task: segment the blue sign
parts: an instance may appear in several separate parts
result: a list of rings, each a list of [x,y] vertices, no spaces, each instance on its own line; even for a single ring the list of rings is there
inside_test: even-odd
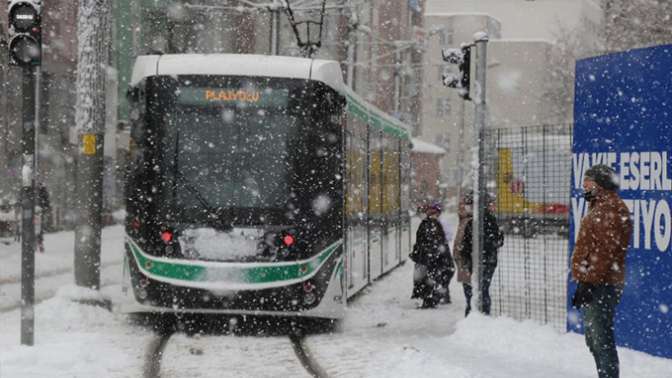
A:
[[[421,0],[408,0],[408,8],[417,13],[421,13],[422,11]]]
[[[624,294],[618,308],[615,323],[617,344],[659,356],[672,357],[672,162],[672,44],[601,56],[578,61],[576,66],[575,119],[572,160],[570,227],[570,253],[573,249],[581,219],[588,209],[582,196],[583,173],[594,164],[608,164],[618,172],[621,184],[620,195],[630,210],[634,228],[626,260],[626,282]],[[582,332],[580,315],[568,304],[569,314],[568,327],[570,331]],[[570,277],[569,302],[575,286]]]

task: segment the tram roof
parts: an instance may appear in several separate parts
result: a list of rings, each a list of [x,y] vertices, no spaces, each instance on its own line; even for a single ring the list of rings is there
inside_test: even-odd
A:
[[[342,93],[344,89],[344,84],[340,64],[335,61],[294,57],[244,54],[167,54],[163,55],[149,55],[139,56],[136,60],[130,85],[135,85],[146,77],[160,75],[219,75],[242,76],[255,76],[314,80],[322,82]]]
[[[143,55],[137,57],[133,71],[130,85],[134,86],[147,77],[162,75],[176,76],[185,75],[208,75],[253,76],[301,79],[320,81],[346,96],[349,105],[348,109],[355,116],[377,128],[404,138],[410,138],[410,133],[404,124],[364,100],[344,84],[340,65],[337,61],[282,56],[243,54],[165,54],[163,55]]]

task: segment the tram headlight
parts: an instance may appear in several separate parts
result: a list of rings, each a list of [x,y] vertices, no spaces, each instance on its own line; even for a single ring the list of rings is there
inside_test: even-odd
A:
[[[138,298],[141,298],[139,299],[143,300],[147,299],[148,295],[147,290],[143,288],[139,288],[137,292]]]
[[[315,303],[317,299],[317,296],[315,292],[313,291],[314,292],[305,293],[303,297],[303,303],[306,305],[311,305]]]

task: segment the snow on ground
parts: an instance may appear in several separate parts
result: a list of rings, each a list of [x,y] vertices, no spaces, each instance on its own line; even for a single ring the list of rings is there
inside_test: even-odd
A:
[[[453,303],[431,310],[416,309],[416,301],[409,299],[413,265],[409,262],[366,289],[350,306],[347,316],[337,333],[309,336],[306,343],[321,365],[334,377],[544,377],[596,377],[594,364],[581,335],[558,332],[551,327],[504,318],[491,318],[473,314],[464,320],[464,301],[461,288],[455,281],[451,287]],[[142,377],[145,351],[153,335],[146,329],[130,324],[125,316],[96,307],[75,303],[73,299],[91,297],[91,291],[73,287],[71,272],[64,283],[49,283],[60,286],[55,297],[36,305],[35,347],[21,346],[19,336],[20,324],[19,311],[0,312],[0,378]],[[166,351],[171,357],[162,370],[170,376],[197,368],[199,377],[231,377],[287,376],[285,368],[295,366],[284,340],[273,338],[233,338],[219,339],[215,336],[197,338],[175,335],[173,340],[179,344],[168,344]],[[661,378],[670,376],[672,361],[619,347],[623,378]],[[118,233],[117,237],[104,237],[103,254],[123,251],[120,229],[106,229],[106,235]],[[120,289],[114,278],[104,277],[119,273],[103,270],[103,279],[111,283],[101,292],[114,301]],[[53,242],[66,248],[72,236],[65,233],[51,236]],[[2,250],[0,257],[3,274],[8,271],[5,264],[12,259]],[[73,256],[63,251],[64,268]],[[236,366],[235,371],[227,370],[227,366]]]
[[[594,363],[581,335],[557,332],[550,325],[544,326],[528,321],[521,322],[506,317],[492,318],[475,313],[464,319],[464,299],[461,288],[453,281],[451,287],[452,303],[432,310],[416,309],[415,301],[410,299],[412,264],[408,263],[367,289],[367,293],[354,302],[339,334],[314,336],[308,340],[308,345],[319,361],[323,361],[323,367],[334,377],[467,377],[500,378],[538,377],[543,378],[596,377]],[[622,378],[658,378],[669,377],[672,370],[672,361],[619,347]]]
[[[59,289],[55,297],[36,306],[35,319],[35,342],[33,347],[20,346],[20,317],[18,309],[8,313],[0,313],[0,378],[82,378],[89,377],[114,378],[141,377],[144,358],[144,351],[152,335],[147,330],[128,324],[124,315],[112,313],[100,307],[78,304],[73,299],[90,297],[86,290],[69,285]]]
[[[204,336],[200,337],[188,337],[184,335],[176,335],[171,338],[164,351],[161,372],[161,378],[180,378],[192,376],[205,377],[245,377],[266,378],[283,377],[306,378],[311,377],[298,361],[288,337],[275,336],[271,337]]]
[[[74,243],[74,232],[57,232],[59,233],[45,234],[45,253],[36,253],[35,257],[36,269],[36,276],[44,277],[36,282],[36,299],[40,300],[53,296],[57,288],[73,281]],[[8,245],[0,244],[0,311],[17,306],[20,302],[21,250],[20,242]],[[121,264],[123,257],[123,243],[124,231],[122,225],[103,228],[102,237],[101,263],[104,273],[109,270],[109,274],[101,274],[101,285],[107,285],[120,282]]]

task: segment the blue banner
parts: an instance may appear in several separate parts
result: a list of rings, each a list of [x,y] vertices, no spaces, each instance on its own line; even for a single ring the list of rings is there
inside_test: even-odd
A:
[[[672,357],[672,253],[671,249],[672,221],[672,91],[672,44],[601,56],[577,61],[576,68],[575,118],[572,161],[570,224],[570,254],[573,249],[581,219],[588,209],[582,196],[583,173],[594,164],[608,164],[618,172],[621,184],[620,194],[629,208],[633,220],[634,230],[626,261],[626,284],[624,294],[617,310],[615,325],[617,344],[659,356]],[[580,314],[571,308],[571,296],[576,286],[570,279],[568,301],[568,330],[582,333]]]
[[[421,0],[408,0],[408,8],[417,13],[421,13],[422,11]]]

